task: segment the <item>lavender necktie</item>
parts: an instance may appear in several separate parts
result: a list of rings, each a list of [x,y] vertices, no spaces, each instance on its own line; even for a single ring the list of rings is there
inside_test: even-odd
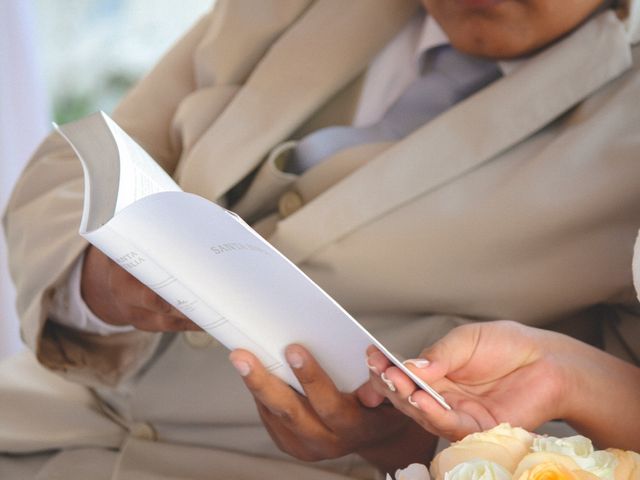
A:
[[[287,165],[287,171],[300,174],[319,162],[343,149],[361,144],[400,140],[456,103],[464,99],[501,76],[499,69],[495,62],[473,57],[459,52],[450,46],[446,45],[433,48],[425,52],[423,60],[423,74],[407,87],[405,91],[387,111],[379,122],[367,127],[335,126],[321,129],[306,136],[297,145]]]

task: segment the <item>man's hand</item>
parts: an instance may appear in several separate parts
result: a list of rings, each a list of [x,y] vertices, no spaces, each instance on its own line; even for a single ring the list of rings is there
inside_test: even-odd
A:
[[[299,345],[290,345],[286,352],[287,359],[305,392],[306,397],[299,394],[278,378],[270,374],[253,354],[247,351],[237,350],[231,353],[230,359],[254,397],[261,418],[272,438],[281,450],[301,460],[312,461],[340,457],[350,453],[357,453],[383,470],[390,471],[416,461],[426,462],[430,459],[436,439],[388,404],[381,404],[375,408],[368,408],[362,405],[354,393],[348,394],[339,392],[331,380],[307,351]]]
[[[532,430],[548,420],[562,418],[566,411],[566,388],[560,363],[546,352],[563,351],[547,347],[559,341],[560,335],[524,326],[514,322],[500,321],[465,325],[453,330],[442,339],[422,352],[420,358],[404,362],[409,368],[443,395],[453,410],[447,411],[425,392],[421,390],[398,368],[391,366],[384,355],[371,346],[368,361],[372,371],[371,384],[378,395],[370,394],[363,401],[374,406],[383,396],[389,399],[394,405],[429,431],[453,441],[473,432],[488,429],[503,421]]]
[[[138,329],[151,332],[166,331],[200,330],[200,328],[156,294],[145,286],[101,252],[91,245],[86,252],[82,273],[81,286],[82,296],[91,311],[103,321],[113,325],[131,325]]]

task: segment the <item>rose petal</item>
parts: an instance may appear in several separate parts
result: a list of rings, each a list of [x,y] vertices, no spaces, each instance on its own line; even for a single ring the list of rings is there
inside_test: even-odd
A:
[[[431,465],[431,473],[435,480],[443,480],[445,473],[451,470],[458,464],[475,459],[482,459],[499,464],[509,472],[513,472],[520,461],[529,451],[534,439],[532,434],[521,428],[514,428],[506,424],[501,424],[490,430],[469,435],[460,441],[453,444],[435,457]]]
[[[429,472],[426,466],[422,464],[415,463],[410,465],[404,469],[400,469],[396,471],[395,476],[395,480],[430,480]]]
[[[496,463],[484,460],[472,460],[472,461],[461,463],[445,474],[444,480],[512,480],[511,474],[503,467]]]
[[[640,480],[640,454],[630,451],[625,451],[617,449],[607,449],[606,451],[614,455],[617,461],[617,465],[614,471],[614,476],[615,480]]]
[[[518,479],[526,471],[532,469],[538,465],[545,464],[554,464],[559,465],[569,470],[578,470],[580,469],[579,465],[575,461],[575,460],[568,456],[553,452],[535,452],[525,456],[520,462],[516,468],[513,477],[514,479]]]

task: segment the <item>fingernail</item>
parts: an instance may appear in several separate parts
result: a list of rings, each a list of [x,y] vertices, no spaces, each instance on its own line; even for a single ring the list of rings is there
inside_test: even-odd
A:
[[[406,366],[408,364],[414,366],[418,368],[425,368],[431,364],[428,360],[420,358],[416,358],[418,359],[410,359],[406,360],[403,362]]]
[[[302,367],[304,363],[303,357],[298,353],[294,351],[290,352],[287,352],[286,355],[287,360],[290,366],[296,369],[298,369]]]
[[[249,364],[247,362],[243,361],[232,361],[232,363],[234,367],[242,377],[246,377],[251,372],[251,368]]]
[[[382,380],[387,386],[391,392],[396,392],[396,388],[393,382],[388,378],[384,372],[380,375],[380,377]]]
[[[413,399],[411,395],[407,397],[407,400],[409,404],[410,404],[414,407],[418,409],[420,409],[420,407],[418,403],[414,400]]]
[[[380,375],[380,372],[378,368],[370,364],[368,360],[367,360],[366,364],[367,364],[368,369],[372,372],[377,375]]]

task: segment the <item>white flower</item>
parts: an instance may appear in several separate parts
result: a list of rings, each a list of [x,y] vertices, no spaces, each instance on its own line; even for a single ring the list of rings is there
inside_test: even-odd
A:
[[[541,437],[535,438],[532,447],[532,452],[547,452],[560,454],[571,458],[580,468],[606,480],[613,480],[616,466],[618,462],[614,454],[606,451],[594,451],[591,440],[583,436],[578,435],[570,437],[562,438],[550,437]]]
[[[581,435],[571,436],[573,437],[558,438],[551,436],[539,436],[533,439],[532,451],[537,452],[554,452],[573,457],[578,457],[585,458],[591,455],[594,451],[591,440]]]
[[[497,463],[485,460],[475,459],[473,460],[464,462],[459,464],[449,471],[444,474],[444,480],[511,480],[512,476],[506,469]]]
[[[415,463],[410,465],[404,469],[400,469],[395,472],[395,480],[430,480],[430,476],[427,467],[424,465]],[[394,480],[388,473],[385,480]]]

